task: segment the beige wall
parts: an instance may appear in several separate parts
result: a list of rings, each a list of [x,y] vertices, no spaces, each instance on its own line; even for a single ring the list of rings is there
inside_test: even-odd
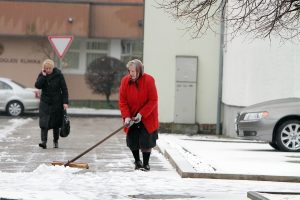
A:
[[[6,38],[0,37],[0,44],[4,47],[3,52],[0,56],[0,76],[10,78],[25,85],[29,87],[34,87],[34,83],[37,76],[40,71],[41,67],[41,63],[45,57],[44,55],[38,52],[38,48],[33,40],[28,39]]]
[[[92,20],[91,25],[91,37],[110,38],[143,38],[143,27],[139,27],[138,22],[143,19],[143,5],[135,6],[122,6],[96,5],[92,7],[91,16]]]
[[[16,2],[2,1],[0,4],[0,35],[28,35],[26,36],[33,35],[46,36],[51,35],[70,34],[82,37],[87,37],[89,33],[89,4],[85,4],[49,3],[42,2],[38,3],[34,2]],[[73,18],[73,22],[69,24],[68,19],[69,17]]]

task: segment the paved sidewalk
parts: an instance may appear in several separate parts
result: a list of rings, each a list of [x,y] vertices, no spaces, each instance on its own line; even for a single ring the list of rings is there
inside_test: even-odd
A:
[[[9,137],[4,141],[0,141],[0,152],[6,152],[0,157],[6,162],[0,162],[0,168],[2,172],[30,172],[37,168],[40,164],[49,164],[53,161],[66,161],[70,160],[92,146],[117,129],[121,126],[121,119],[101,118],[79,118],[75,117],[71,119],[71,132],[68,138],[60,138],[59,143],[60,148],[56,149],[53,148],[53,139],[52,130],[49,131],[48,136],[47,149],[42,149],[37,146],[40,141],[40,130],[38,126],[38,121],[36,118],[28,123],[20,127],[17,132],[14,133],[14,137]],[[126,145],[125,137],[122,131],[121,131],[76,161],[88,163],[90,167],[89,171],[119,171],[120,167],[124,171],[133,171],[133,159],[131,153]],[[151,158],[151,170],[157,171],[162,171],[166,170],[162,163],[157,159],[155,152]]]

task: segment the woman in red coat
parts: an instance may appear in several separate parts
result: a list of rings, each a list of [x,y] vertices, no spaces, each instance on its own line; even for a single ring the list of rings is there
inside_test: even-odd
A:
[[[156,146],[156,141],[158,138],[158,130],[159,126],[158,117],[158,97],[154,79],[151,75],[144,73],[143,65],[140,60],[135,59],[128,62],[127,67],[128,71],[128,75],[124,76],[121,81],[119,99],[119,106],[124,123],[126,127],[124,130],[126,134],[126,142],[132,153],[135,160],[135,169],[142,169],[148,171],[150,170],[149,161],[152,148]],[[141,150],[143,157],[143,163],[141,162],[139,150]],[[131,125],[130,121],[134,121],[134,125]]]

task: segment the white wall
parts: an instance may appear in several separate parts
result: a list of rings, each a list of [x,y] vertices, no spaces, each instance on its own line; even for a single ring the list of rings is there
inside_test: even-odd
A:
[[[197,94],[196,117],[196,121],[201,124],[204,123],[216,123],[217,107],[217,103],[219,56],[219,35],[212,33],[201,38],[192,40],[189,35],[182,30],[184,26],[176,22],[166,13],[163,10],[153,7],[157,5],[154,0],[147,0],[145,3],[144,51],[144,59],[145,71],[155,77],[158,90],[159,100],[159,120],[162,122],[174,122],[175,82],[175,59],[177,55],[194,56],[198,56],[198,60],[199,64],[198,69],[198,83]]]
[[[266,100],[289,97],[300,97],[300,66],[299,68],[300,60],[300,44],[294,44],[290,42],[280,43],[279,39],[253,40],[246,40],[241,37],[240,38],[236,38],[227,44],[224,59],[223,98],[223,102],[228,105],[242,106],[246,106]]]

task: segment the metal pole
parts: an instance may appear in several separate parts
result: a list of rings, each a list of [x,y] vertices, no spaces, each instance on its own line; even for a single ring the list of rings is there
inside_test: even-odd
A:
[[[222,134],[222,130],[221,126],[222,122],[221,123],[222,105],[222,90],[223,72],[223,56],[224,38],[224,18],[225,12],[224,14],[223,6],[225,1],[223,0],[222,1],[221,5],[222,3],[221,10],[222,8],[221,19],[221,25],[220,42],[219,61],[219,74],[218,91],[217,110],[217,116],[216,129],[216,133],[217,135],[221,135]]]
[[[57,55],[58,65],[58,69],[62,70],[61,69],[61,60]]]

